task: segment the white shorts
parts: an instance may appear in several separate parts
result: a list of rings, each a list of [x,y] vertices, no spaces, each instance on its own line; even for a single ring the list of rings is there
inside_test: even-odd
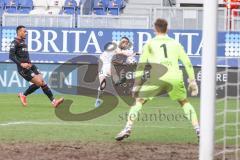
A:
[[[99,76],[110,77],[111,75],[111,64],[103,64],[103,65],[99,73]]]

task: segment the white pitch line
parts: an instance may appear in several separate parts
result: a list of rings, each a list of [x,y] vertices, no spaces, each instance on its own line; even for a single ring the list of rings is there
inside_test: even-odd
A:
[[[169,109],[167,108],[173,109],[178,107],[179,106],[174,107],[176,106],[163,106],[165,105],[161,106],[162,105],[157,106],[151,105],[153,106],[145,106],[145,108],[154,109]],[[6,101],[2,100],[4,101],[1,100],[0,104],[9,104],[9,100],[4,100]],[[19,106],[21,106],[20,102],[21,101],[17,102],[14,104],[19,104]],[[43,103],[38,102],[40,103],[35,103],[37,102],[33,103],[37,105],[41,104]],[[130,106],[127,104],[123,105],[126,106]],[[0,106],[0,108],[3,107],[5,106]],[[77,102],[74,103],[77,104]]]
[[[32,121],[17,121],[15,122],[10,122],[0,123],[0,127],[4,127],[20,125],[44,125],[57,125],[74,126],[90,126],[111,127],[122,127],[123,125],[106,124],[94,123],[74,123],[58,122],[48,122]],[[147,126],[139,125],[134,126],[137,128],[156,128],[173,129],[185,129],[190,127],[184,126],[186,127],[178,127],[164,126],[158,125],[160,126],[153,126],[145,125]]]

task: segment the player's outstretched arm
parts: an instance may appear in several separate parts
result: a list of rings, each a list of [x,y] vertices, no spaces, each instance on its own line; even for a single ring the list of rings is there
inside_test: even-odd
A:
[[[189,58],[184,50],[184,49],[181,44],[180,47],[180,53],[179,58],[180,60],[183,64],[188,75],[188,90],[191,94],[191,96],[197,96],[198,94],[198,86],[196,82],[194,71],[192,64]]]
[[[124,55],[128,57],[130,56],[134,56],[135,54],[135,53],[129,50],[116,50],[116,54],[120,54]]]

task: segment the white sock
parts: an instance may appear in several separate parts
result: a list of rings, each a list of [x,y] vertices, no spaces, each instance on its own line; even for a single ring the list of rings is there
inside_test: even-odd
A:
[[[125,130],[131,130],[133,126],[133,123],[129,121],[128,121],[124,129]]]

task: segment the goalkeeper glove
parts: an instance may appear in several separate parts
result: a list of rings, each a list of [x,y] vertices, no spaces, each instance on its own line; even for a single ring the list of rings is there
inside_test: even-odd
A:
[[[195,79],[191,80],[188,79],[188,90],[191,94],[191,96],[197,96],[198,94],[198,86]]]

